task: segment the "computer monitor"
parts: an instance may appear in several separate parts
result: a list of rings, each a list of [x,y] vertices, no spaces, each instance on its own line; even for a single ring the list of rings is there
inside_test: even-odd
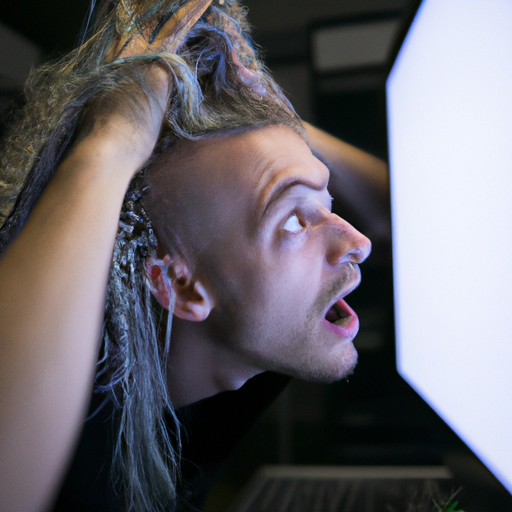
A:
[[[397,351],[398,372],[437,412],[512,494],[512,57],[512,1],[505,0],[424,0],[419,7],[395,59],[386,83],[391,190]]]

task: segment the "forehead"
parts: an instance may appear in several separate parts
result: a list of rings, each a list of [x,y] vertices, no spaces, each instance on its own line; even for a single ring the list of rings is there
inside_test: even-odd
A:
[[[320,182],[326,183],[328,179],[328,170],[312,153],[306,141],[291,128],[279,125],[256,129],[233,135],[210,136],[204,140],[184,143],[179,152],[181,163],[178,167],[187,169],[185,174],[190,187],[205,188],[209,191],[219,191],[236,196],[249,194],[258,198],[258,201],[265,201],[282,182],[296,180],[315,181],[315,189]]]

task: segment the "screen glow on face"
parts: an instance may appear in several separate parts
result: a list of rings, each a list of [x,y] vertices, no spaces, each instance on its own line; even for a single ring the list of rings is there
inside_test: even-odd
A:
[[[512,172],[512,3],[508,0],[425,0],[420,8],[396,61],[387,82],[397,339],[397,363],[399,372],[459,435],[506,487],[512,493]]]

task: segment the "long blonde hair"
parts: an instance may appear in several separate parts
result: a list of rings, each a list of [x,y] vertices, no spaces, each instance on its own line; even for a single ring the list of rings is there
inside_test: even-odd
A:
[[[60,61],[44,65],[32,73],[25,87],[26,106],[10,129],[2,147],[0,179],[0,255],[19,232],[35,203],[73,142],[84,109],[99,98],[117,94],[121,97],[127,84],[136,86],[149,95],[139,66],[158,60],[168,66],[173,78],[173,92],[155,155],[164,151],[180,138],[195,139],[239,127],[257,127],[272,124],[286,124],[300,132],[302,127],[292,108],[259,59],[250,39],[245,9],[235,0],[215,0],[183,36],[174,53],[158,50],[136,55],[123,56],[123,48],[136,38],[155,39],[163,26],[192,0],[107,0],[96,10],[94,23],[81,46]],[[114,452],[114,469],[120,477],[119,491],[125,494],[128,511],[155,512],[174,509],[179,471],[179,427],[167,392],[166,377],[172,309],[169,314],[157,307],[151,297],[145,274],[145,260],[148,253],[156,249],[157,241],[141,200],[146,186],[144,168],[133,180],[125,197],[115,244],[106,300],[102,356],[98,366],[97,389],[108,393],[116,407],[117,442]],[[175,422],[171,441],[168,425],[169,417]]]

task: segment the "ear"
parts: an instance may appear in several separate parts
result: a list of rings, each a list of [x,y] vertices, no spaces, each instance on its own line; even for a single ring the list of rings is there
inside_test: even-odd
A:
[[[152,294],[161,306],[168,310],[170,309],[171,295],[171,284],[168,275],[168,271],[171,260],[168,254],[161,259],[149,255],[146,260],[146,274],[150,283],[150,290]]]
[[[201,281],[195,278],[192,274],[189,267],[180,256],[172,260],[169,255],[165,255],[162,259],[149,256],[146,263],[146,271],[151,284],[151,292],[159,303],[169,311],[171,299],[171,288],[175,296],[173,315],[179,318],[191,321],[203,321],[208,317],[214,305],[213,297]]]

